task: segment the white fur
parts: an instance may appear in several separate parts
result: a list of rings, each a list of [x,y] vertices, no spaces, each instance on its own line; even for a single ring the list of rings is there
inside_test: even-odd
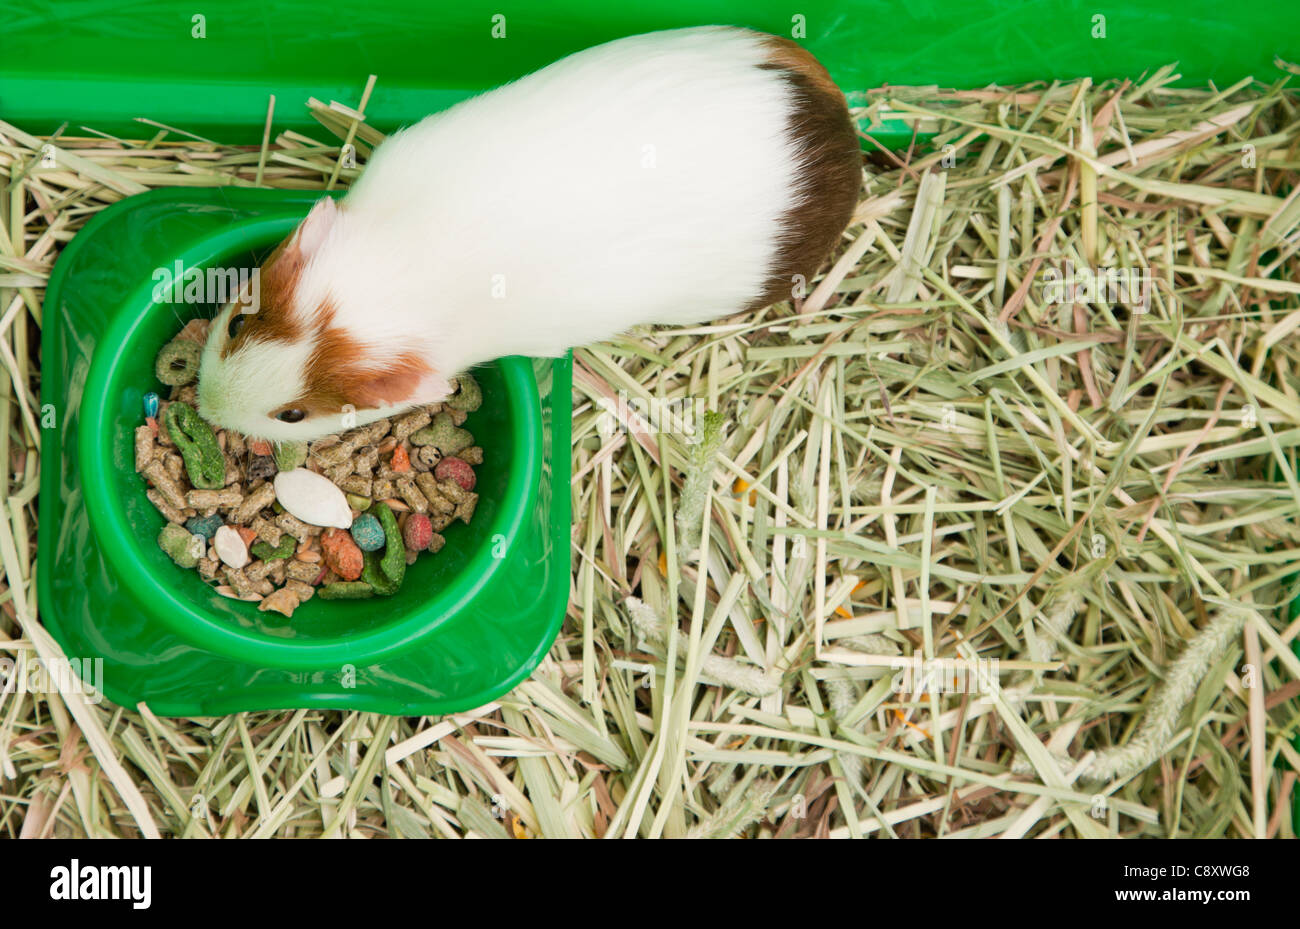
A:
[[[337,323],[372,346],[376,364],[417,346],[444,377],[509,354],[556,355],[645,323],[686,323],[736,312],[760,294],[777,251],[781,217],[794,205],[800,183],[797,145],[786,133],[793,92],[779,71],[757,68],[767,59],[760,34],[727,27],[703,27],[632,36],[577,53],[528,76],[427,118],[382,143],[315,246],[295,301],[304,313],[332,296]],[[294,396],[293,369],[304,355],[296,352],[276,360],[267,352],[238,353],[220,378],[229,387],[241,380],[276,381],[261,400],[251,388],[223,407],[248,431],[274,438],[306,438],[338,426],[315,419],[289,429],[265,419],[266,412]],[[260,415],[267,428],[249,428]]]

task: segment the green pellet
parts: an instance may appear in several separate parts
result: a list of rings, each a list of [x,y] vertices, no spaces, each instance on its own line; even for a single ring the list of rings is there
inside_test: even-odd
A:
[[[190,339],[176,338],[169,342],[161,349],[156,358],[155,371],[158,380],[169,386],[183,386],[195,380],[200,366],[201,346]]]
[[[225,486],[226,465],[225,460],[212,428],[202,419],[194,408],[182,402],[171,402],[163,415],[165,427],[182,454],[188,476],[193,487],[201,489],[219,489]]]
[[[388,596],[396,592],[403,581],[406,568],[406,551],[396,519],[390,508],[384,502],[376,502],[371,511],[378,516],[385,533],[385,546],[381,555],[378,551],[364,553],[364,563],[362,577],[379,595]]]
[[[160,548],[169,555],[178,566],[188,569],[196,566],[199,558],[207,551],[203,536],[191,533],[183,527],[174,523],[169,523],[160,531],[157,541]]]
[[[385,574],[396,583],[400,584],[403,578],[406,566],[406,552],[403,537],[396,518],[388,504],[379,501],[374,506],[374,512],[378,517],[384,530],[386,542],[383,556],[380,562],[380,566]]]
[[[435,446],[445,455],[452,455],[474,444],[474,437],[470,432],[455,426],[450,414],[442,412],[434,417],[432,424],[417,431],[410,436],[411,443],[418,446]]]
[[[282,442],[274,445],[274,457],[277,468],[281,471],[291,471],[303,465],[306,461],[308,453],[308,447],[306,442]]]
[[[298,542],[293,536],[286,534],[282,537],[278,546],[272,546],[264,541],[255,542],[251,548],[251,553],[256,557],[266,561],[270,561],[288,558],[296,552]]]
[[[463,374],[458,377],[459,390],[444,401],[444,405],[449,408],[465,412],[473,412],[479,409],[482,403],[482,393],[480,385],[471,375]]]
[[[370,584],[363,581],[355,581],[349,582],[341,581],[324,585],[318,589],[318,595],[324,600],[361,599],[373,597],[375,593]]]

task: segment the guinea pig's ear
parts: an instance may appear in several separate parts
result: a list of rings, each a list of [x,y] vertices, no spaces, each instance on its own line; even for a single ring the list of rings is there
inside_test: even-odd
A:
[[[412,406],[438,402],[451,394],[453,389],[448,379],[434,370],[418,356],[406,355],[382,371],[357,376],[345,391],[349,401],[359,410],[384,406]]]
[[[332,197],[326,196],[316,202],[307,216],[297,228],[292,238],[291,247],[296,249],[305,257],[310,257],[326,239],[336,224],[340,210]]]

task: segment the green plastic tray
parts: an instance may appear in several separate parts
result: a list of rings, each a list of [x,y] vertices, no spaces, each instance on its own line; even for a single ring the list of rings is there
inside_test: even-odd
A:
[[[568,597],[570,361],[511,357],[475,370],[484,392],[484,406],[465,423],[486,451],[478,476],[479,507],[470,525],[450,525],[444,550],[416,561],[397,596],[363,601],[307,601],[289,619],[216,594],[193,572],[177,568],[154,542],[164,520],[144,497],[144,484],[133,468],[133,431],[143,420],[143,394],[164,389],[152,375],[152,358],[183,322],[210,307],[153,303],[154,270],[180,260],[186,268],[247,266],[291,231],[311,206],[315,193],[220,188],[152,191],[117,203],[89,222],[62,253],[49,284],[42,337],[42,408],[54,415],[54,426],[43,433],[38,582],[41,617],[70,657],[104,657],[103,692],[120,705],[144,703],[161,715],[210,715],[245,710],[316,706],[413,715],[447,713],[480,705],[510,689],[540,662],[558,630]]]

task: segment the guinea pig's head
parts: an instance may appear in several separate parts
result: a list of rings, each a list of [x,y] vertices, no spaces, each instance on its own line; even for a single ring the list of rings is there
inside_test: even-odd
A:
[[[251,436],[276,441],[308,440],[353,428],[416,405],[437,402],[453,392],[449,379],[430,364],[428,347],[412,334],[395,331],[385,320],[384,306],[368,306],[364,252],[349,242],[344,208],[327,196],[316,203],[305,220],[271,253],[248,288],[216,314],[201,356],[198,386],[198,412],[211,423]]]

